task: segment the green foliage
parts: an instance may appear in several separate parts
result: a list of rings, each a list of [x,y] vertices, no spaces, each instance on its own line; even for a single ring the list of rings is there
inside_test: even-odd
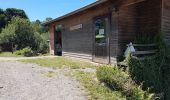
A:
[[[49,50],[49,45],[47,41],[48,39],[48,33],[43,33],[45,34],[41,34],[41,41],[39,47],[39,51],[44,54],[45,52],[46,54]]]
[[[28,57],[33,56],[33,52],[30,47],[27,47],[21,50],[20,50],[13,52],[17,55],[22,55]]]
[[[5,17],[5,13],[4,13],[3,9],[0,9],[0,31],[1,33],[1,29],[5,27],[6,23]]]
[[[8,43],[12,42],[17,45],[17,49],[21,49],[26,47],[29,46],[35,48],[36,42],[35,44],[34,37],[34,32],[32,28],[30,26],[30,22],[28,20],[17,17],[13,17],[15,18],[12,18],[12,20],[2,31],[1,36],[0,34],[0,39],[1,43]]]
[[[5,27],[12,19],[13,17],[17,17],[17,16],[21,18],[28,19],[27,15],[26,14],[23,10],[14,8],[7,8],[6,10],[0,9],[0,31],[1,33],[1,29]]]
[[[46,27],[45,27],[41,25],[41,21],[37,20],[36,21],[31,23],[32,29],[33,27],[35,34],[34,32],[35,36],[36,41],[37,39],[38,46],[38,50],[36,51],[43,53],[47,53],[49,48],[49,44],[48,44],[47,40],[49,40],[49,34]]]
[[[140,60],[136,57],[134,57],[130,55],[129,56],[125,61],[125,63],[127,63],[129,70],[129,72],[134,80],[139,84],[142,82],[143,84],[143,88],[145,89],[149,87],[150,89],[151,87],[151,91],[162,95],[159,95],[163,98],[168,100],[169,97],[170,99],[170,85],[169,87],[170,79],[170,62],[169,49],[167,45],[166,46],[165,37],[165,33],[162,32],[156,36],[154,41],[156,42],[158,47],[158,51],[155,56],[147,58],[143,59],[145,60]]]
[[[28,18],[24,10],[13,8],[7,8],[5,11],[6,16],[7,14],[8,20],[9,22],[12,17],[17,17],[17,16],[21,18],[28,19]]]
[[[48,16],[45,20],[45,22],[47,22],[53,20],[53,18],[49,17]]]
[[[96,77],[95,73],[78,72],[77,72],[75,72],[74,75],[79,82],[80,80],[80,84],[81,82],[83,86],[88,90],[90,98],[89,96],[88,100],[126,100],[125,96],[123,96],[121,92],[117,91],[113,91],[109,88],[100,84],[101,83],[95,80],[96,78]]]
[[[119,91],[121,91],[124,95],[125,93],[126,98],[129,100],[154,100],[154,94],[152,94],[147,91],[143,91],[141,87],[136,85],[134,81],[131,78],[127,72],[123,72],[122,70],[117,68],[118,67],[114,67],[102,66],[104,67],[99,67],[97,70],[97,76],[100,81],[105,83],[108,86],[114,90]]]
[[[9,52],[2,52],[1,54],[0,52],[0,57],[23,57],[23,55],[16,55],[15,53]]]
[[[41,25],[41,21],[37,20],[36,21],[31,23],[32,28],[33,26],[34,31],[39,33],[42,34],[49,32],[48,31],[48,29],[44,26]]]
[[[134,57],[130,55],[126,60],[127,65],[128,63],[129,68],[129,72],[133,79],[134,79],[139,85],[142,81],[144,88],[150,87],[152,91],[153,92],[160,93],[163,85],[161,81],[162,79],[162,73],[160,68],[159,63],[156,58],[146,58],[146,59],[142,61],[140,60],[136,57]]]
[[[36,29],[34,29],[32,25],[29,21],[30,20],[20,18],[18,17],[13,17],[10,23],[3,29],[1,34],[0,35],[0,41],[1,45],[3,43],[14,43],[14,46],[15,44],[17,48],[15,49],[19,50],[22,49],[26,47],[31,47],[34,51],[46,53],[48,50],[48,44],[46,39],[48,38],[48,33],[44,33],[40,34]]]
[[[96,66],[90,63],[82,61],[76,60],[60,57],[57,57],[53,58],[49,58],[39,59],[35,59],[19,60],[26,63],[33,63],[46,67],[55,68],[64,68],[65,70],[65,67],[69,68],[69,70],[66,70],[62,71],[67,73],[63,73],[70,76],[68,77],[72,76],[77,79],[80,83],[82,86],[83,84],[83,90],[87,91],[87,95],[85,94],[88,98],[88,100],[125,100],[127,99],[123,96],[122,96],[121,92],[117,91],[113,91],[109,88],[100,84],[101,83],[96,80],[96,74],[92,72],[83,72],[83,69],[86,68],[96,68]],[[45,76],[52,77],[56,75],[56,73],[50,72],[49,72],[44,74],[47,75]]]
[[[47,53],[48,51],[48,44],[47,40],[49,40],[48,31],[47,33],[47,28],[41,25],[41,21],[37,20],[34,22],[30,22],[26,14],[23,10],[14,8],[7,8],[6,10],[0,9],[0,44],[11,43],[9,44],[13,43],[15,46],[17,50],[23,49],[24,48],[28,46],[32,48],[32,50],[33,50],[39,53]]]
[[[10,24],[4,29],[3,29],[0,35],[0,42],[1,44],[6,43],[12,42],[15,41],[15,25],[14,24]]]

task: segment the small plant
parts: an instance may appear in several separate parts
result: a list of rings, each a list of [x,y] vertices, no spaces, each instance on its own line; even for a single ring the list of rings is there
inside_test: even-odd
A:
[[[52,77],[56,75],[56,73],[52,71],[47,71],[49,72],[45,74],[46,76],[51,78]]]
[[[99,83],[101,82],[97,81],[96,80],[96,74],[94,73],[90,73],[78,71],[76,72],[73,73],[74,78],[75,76],[77,80],[81,82],[80,83],[85,87],[86,90],[87,88],[88,94],[88,98],[89,96],[88,100],[126,100],[126,97],[122,95],[122,93],[118,91],[113,91],[109,88]]]
[[[112,89],[117,91],[121,91],[125,95],[128,100],[153,100],[154,98],[154,94],[152,94],[147,91],[142,90],[141,86],[138,86],[131,78],[127,72],[123,72],[122,70],[117,68],[118,67],[112,67],[104,66],[97,69],[97,76],[100,81],[103,82]]]
[[[33,54],[33,52],[31,48],[29,47],[27,47],[21,50],[15,51],[15,54],[18,55],[22,55],[28,57],[32,56]]]

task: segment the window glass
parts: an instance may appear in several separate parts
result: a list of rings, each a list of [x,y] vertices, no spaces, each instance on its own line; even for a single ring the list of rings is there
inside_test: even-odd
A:
[[[106,21],[103,19],[99,19],[95,21],[95,39],[96,43],[106,43],[106,35],[105,31],[106,27]]]

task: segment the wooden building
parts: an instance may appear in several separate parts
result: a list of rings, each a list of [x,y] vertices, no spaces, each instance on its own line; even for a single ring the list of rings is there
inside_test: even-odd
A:
[[[59,55],[75,57],[79,57],[85,59],[89,59],[95,62],[104,63],[117,63],[117,57],[122,56],[126,48],[126,44],[133,42],[136,36],[141,36],[145,34],[153,36],[163,31],[166,33],[166,40],[169,44],[170,40],[170,0],[98,0],[98,1],[65,15],[43,24],[49,27],[50,37],[50,53],[53,55]]]

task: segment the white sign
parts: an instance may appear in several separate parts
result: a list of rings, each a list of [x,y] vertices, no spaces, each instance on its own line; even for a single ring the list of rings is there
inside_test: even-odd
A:
[[[104,29],[99,29],[99,33],[100,35],[104,35]]]
[[[70,27],[70,31],[77,30],[77,29],[81,29],[82,28],[82,24],[80,24]]]

